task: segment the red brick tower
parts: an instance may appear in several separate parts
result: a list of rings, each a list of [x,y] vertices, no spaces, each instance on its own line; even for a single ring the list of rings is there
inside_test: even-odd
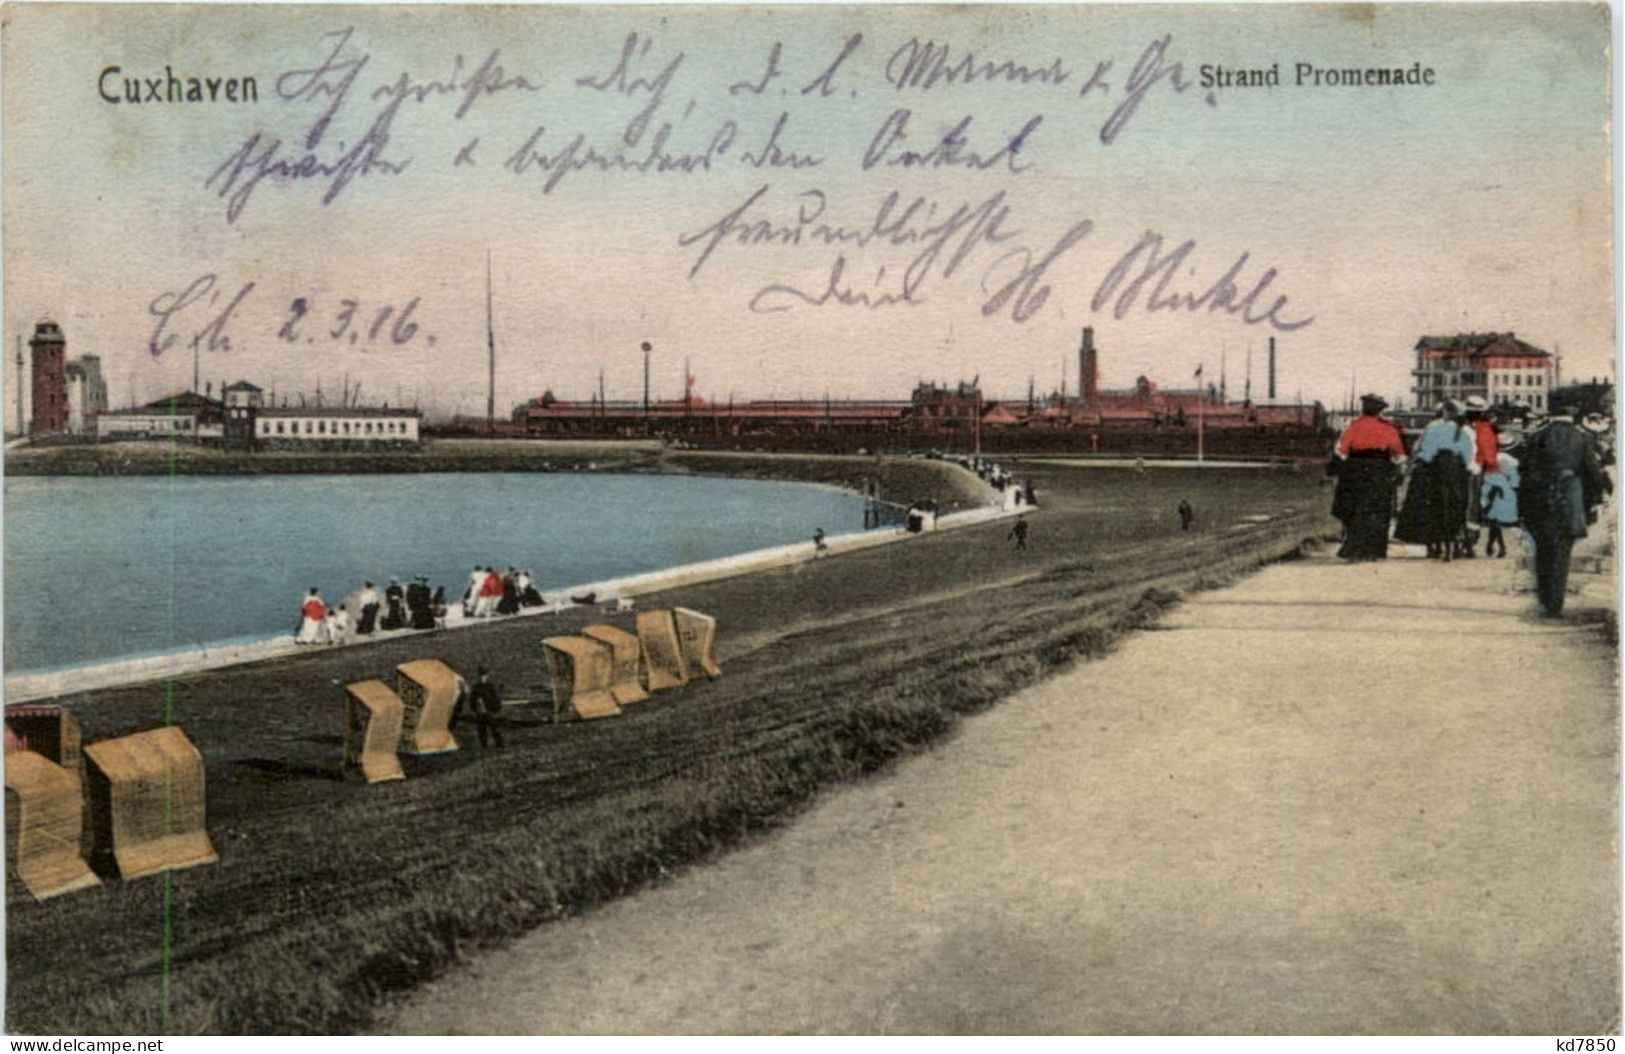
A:
[[[1092,404],[1098,392],[1098,363],[1094,340],[1094,332],[1092,327],[1083,327],[1079,355],[1080,401],[1084,404]]]
[[[65,361],[65,338],[57,324],[49,320],[36,323],[35,333],[29,341],[32,357],[32,418],[29,425],[29,435],[42,435],[68,432],[68,406]]]

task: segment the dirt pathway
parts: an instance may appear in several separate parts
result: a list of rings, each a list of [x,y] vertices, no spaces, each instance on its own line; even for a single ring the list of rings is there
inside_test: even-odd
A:
[[[1201,596],[1112,655],[1046,682],[969,721],[954,740],[880,778],[834,793],[785,831],[653,890],[542,930],[421,990],[391,1026],[409,1033],[938,1033],[1606,1033],[1619,1028],[1617,813],[1619,732],[1613,654],[1593,625],[1532,621],[1503,561],[1442,566],[1412,559],[1353,567],[1319,558],[1270,568],[1237,586]]]

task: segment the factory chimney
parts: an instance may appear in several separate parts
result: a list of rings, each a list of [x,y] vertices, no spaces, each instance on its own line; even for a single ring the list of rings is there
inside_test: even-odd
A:
[[[1098,371],[1093,327],[1084,327],[1082,331],[1082,339],[1079,351],[1079,389],[1081,403],[1090,404],[1096,399],[1098,381]]]
[[[1276,397],[1276,350],[1275,339],[1272,335],[1269,340],[1268,375],[1268,399],[1273,402]]]

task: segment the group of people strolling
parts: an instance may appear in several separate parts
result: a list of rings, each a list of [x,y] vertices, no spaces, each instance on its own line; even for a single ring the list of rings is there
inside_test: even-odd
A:
[[[426,575],[413,577],[410,585],[403,587],[398,578],[393,578],[381,595],[372,581],[366,581],[354,598],[357,613],[353,623],[346,603],[330,607],[323,602],[316,587],[311,587],[301,606],[301,622],[295,636],[295,643],[340,645],[353,633],[358,636],[369,636],[380,630],[443,628],[445,623],[446,601],[443,587],[431,589]]]
[[[1475,556],[1479,535],[1487,533],[1485,555],[1506,557],[1505,529],[1522,526],[1526,545],[1532,549],[1537,593],[1544,614],[1561,614],[1572,546],[1595,518],[1595,508],[1612,489],[1612,482],[1602,469],[1594,437],[1576,423],[1572,407],[1560,407],[1548,418],[1530,412],[1521,429],[1499,426],[1482,397],[1445,401],[1409,453],[1399,429],[1382,415],[1388,404],[1376,394],[1361,397],[1362,413],[1341,434],[1328,470],[1338,478],[1332,513],[1345,525],[1340,557],[1354,562],[1385,559],[1392,525],[1395,540],[1426,547],[1428,557],[1444,561]],[[1404,503],[1396,501],[1400,483],[1405,482]]]
[[[471,618],[487,618],[497,615],[509,615],[517,613],[521,608],[542,606],[545,601],[537,589],[531,572],[510,567],[501,575],[491,566],[474,565],[462,601],[464,615]]]
[[[348,637],[351,628],[350,615],[345,605],[341,604],[331,608],[320,598],[318,588],[312,586],[301,604],[299,625],[295,633],[295,644],[340,644]]]
[[[444,586],[431,588],[427,575],[418,575],[405,587],[398,578],[391,578],[382,593],[368,580],[354,598],[354,617],[346,603],[328,606],[313,586],[300,604],[300,621],[295,634],[296,644],[342,645],[351,635],[368,636],[378,631],[445,628],[448,603]],[[480,618],[517,613],[523,607],[536,607],[545,603],[529,571],[509,568],[506,574],[498,574],[493,567],[476,565],[461,601],[464,617]]]

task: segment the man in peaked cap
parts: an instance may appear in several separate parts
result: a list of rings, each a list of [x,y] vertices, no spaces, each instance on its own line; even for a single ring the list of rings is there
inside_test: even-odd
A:
[[[1573,406],[1556,407],[1546,427],[1526,439],[1521,463],[1522,475],[1518,492],[1519,510],[1534,545],[1536,589],[1542,614],[1558,618],[1563,612],[1571,551],[1575,540],[1585,537],[1595,507],[1613,487],[1599,463],[1593,439],[1575,423]]]

